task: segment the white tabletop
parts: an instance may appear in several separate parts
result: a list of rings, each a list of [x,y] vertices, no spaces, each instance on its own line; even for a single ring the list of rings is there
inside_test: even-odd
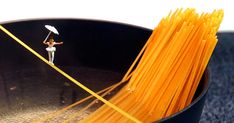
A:
[[[0,23],[5,23],[5,22],[22,20],[29,19],[54,18],[73,18],[96,19],[114,21],[131,24],[153,29],[157,25],[161,18],[166,16],[171,10],[175,10],[177,8],[186,8],[191,7],[195,8],[199,13],[204,12],[211,12],[215,9],[224,9],[224,13],[225,13],[223,22],[220,28],[220,31],[234,31],[234,14],[231,12],[234,12],[234,8],[231,0],[175,0],[126,0],[60,0],[62,1],[56,0],[5,0],[0,2]]]

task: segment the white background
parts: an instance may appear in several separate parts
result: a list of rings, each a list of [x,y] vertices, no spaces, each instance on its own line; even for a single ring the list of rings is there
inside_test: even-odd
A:
[[[221,23],[220,31],[234,31],[234,5],[231,0],[175,0],[112,0],[61,0],[63,1],[55,0],[6,0],[4,1],[0,0],[0,23],[6,23],[4,22],[23,20],[27,19],[50,18],[74,18],[97,19],[120,22],[123,23],[127,23],[144,27],[153,29],[157,25],[161,18],[167,16],[171,9],[173,11],[177,8],[187,8],[189,7],[196,8],[197,12],[211,12],[215,9],[224,9],[224,17],[222,25]]]

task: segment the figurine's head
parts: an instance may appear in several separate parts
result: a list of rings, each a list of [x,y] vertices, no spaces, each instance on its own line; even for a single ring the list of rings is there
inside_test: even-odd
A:
[[[49,40],[50,43],[53,43],[54,41],[53,37],[52,39],[51,37]]]

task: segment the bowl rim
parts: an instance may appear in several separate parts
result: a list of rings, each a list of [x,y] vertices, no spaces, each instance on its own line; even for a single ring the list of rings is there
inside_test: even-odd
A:
[[[140,29],[152,32],[152,29],[145,27],[129,23],[125,23],[120,21],[109,20],[105,19],[101,19],[85,18],[77,18],[73,17],[75,18],[69,17],[43,17],[39,18],[40,17],[36,18],[27,18],[23,19],[25,18],[14,20],[10,20],[2,21],[1,20],[0,25],[4,25],[9,24],[22,22],[39,21],[57,21],[57,20],[61,21],[59,20],[63,21],[61,20],[68,21],[85,21],[96,22],[100,22],[112,24],[116,24],[120,25],[127,26]]]

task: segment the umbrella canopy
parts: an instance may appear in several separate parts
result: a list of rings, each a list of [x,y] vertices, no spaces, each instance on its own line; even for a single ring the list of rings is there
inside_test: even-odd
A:
[[[58,31],[57,30],[54,26],[49,25],[45,25],[45,26],[47,29],[55,34],[59,35]]]

